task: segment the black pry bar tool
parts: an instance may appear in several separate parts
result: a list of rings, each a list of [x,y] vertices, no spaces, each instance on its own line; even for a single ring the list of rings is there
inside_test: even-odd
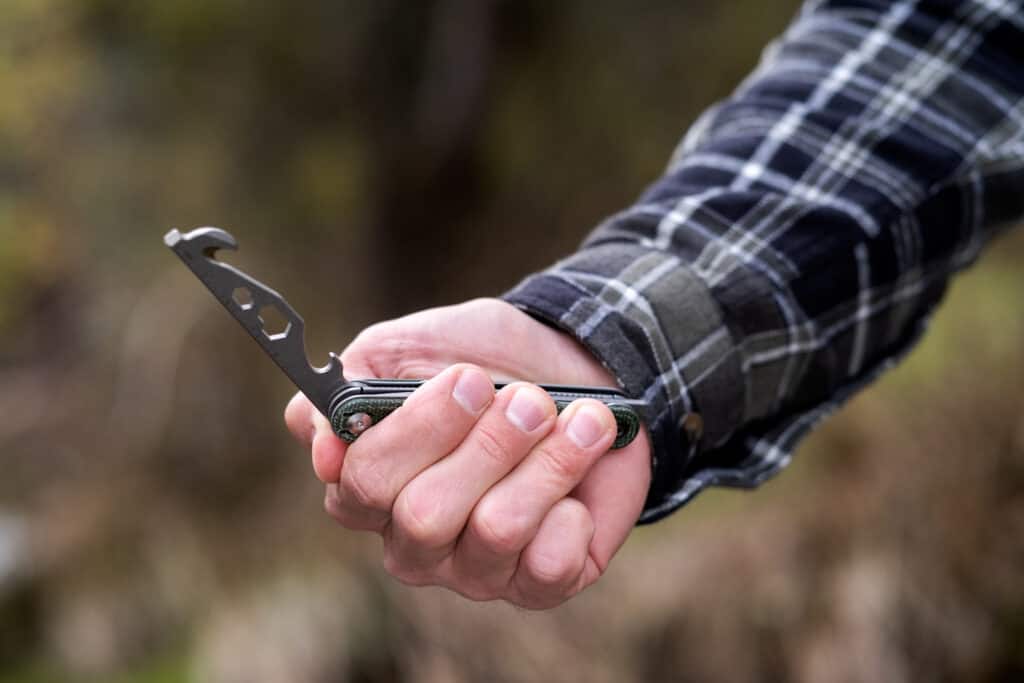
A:
[[[215,259],[218,249],[237,250],[237,242],[228,232],[214,227],[203,227],[184,234],[172,229],[163,240],[245,329],[297,387],[330,422],[336,434],[349,443],[398,408],[424,382],[420,380],[375,379],[345,380],[341,359],[331,352],[327,366],[319,368],[312,366],[307,357],[304,338],[304,320],[280,294],[231,265]],[[617,436],[611,448],[620,449],[632,442],[638,432],[646,404],[611,388],[556,385],[539,385],[552,396],[559,413],[577,398],[593,398],[608,406],[617,421]],[[269,331],[263,316],[268,307],[276,309],[286,322],[283,330]]]

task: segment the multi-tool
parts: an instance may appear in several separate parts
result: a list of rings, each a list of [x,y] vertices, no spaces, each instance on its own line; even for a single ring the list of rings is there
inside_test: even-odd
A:
[[[422,384],[423,380],[371,379],[345,380],[341,359],[332,352],[326,367],[314,367],[307,358],[304,336],[304,321],[280,294],[230,264],[217,260],[216,255],[220,249],[236,250],[238,244],[228,232],[217,228],[203,227],[184,234],[172,229],[164,238],[165,244],[173,250],[311,402],[330,422],[335,433],[349,443],[397,409]],[[591,398],[606,403],[616,419],[618,432],[612,448],[621,448],[629,444],[637,434],[646,404],[610,388],[555,385],[539,385],[552,396],[559,412],[576,399]],[[269,325],[274,309],[283,320],[281,326]]]

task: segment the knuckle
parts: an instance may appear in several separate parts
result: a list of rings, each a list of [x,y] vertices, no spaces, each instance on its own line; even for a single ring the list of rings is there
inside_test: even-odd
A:
[[[370,531],[379,532],[386,520],[385,516],[379,513],[369,516],[359,514],[350,509],[336,496],[329,494],[324,499],[324,508],[328,515],[344,528],[355,531]]]
[[[432,550],[445,546],[449,542],[448,535],[442,521],[435,515],[419,512],[423,506],[416,505],[414,501],[407,500],[405,504],[396,505],[392,515],[393,525],[410,544],[415,547]]]
[[[353,365],[359,365],[368,356],[372,356],[371,350],[376,348],[378,341],[385,338],[382,324],[378,323],[364,329],[341,351],[340,358],[346,368]]]
[[[539,450],[540,461],[546,470],[559,481],[574,481],[582,477],[588,466],[588,459],[573,449],[568,447],[554,448],[541,446]]]
[[[500,556],[512,555],[519,552],[525,544],[524,531],[511,516],[503,514],[489,506],[483,510],[475,512],[470,522],[473,532],[487,551]]]
[[[361,459],[351,459],[343,465],[339,482],[339,494],[349,499],[357,506],[365,509],[386,512],[390,511],[393,497],[388,490],[385,483],[373,464]]]
[[[548,553],[537,553],[526,559],[525,568],[531,581],[540,586],[551,588],[562,588],[570,586],[583,568],[578,560],[567,553],[552,554]]]
[[[434,373],[424,374],[422,359],[429,346],[427,341],[396,319],[375,324],[363,329],[341,354],[342,365],[362,368],[370,371],[375,377],[390,376],[410,378],[416,376],[429,376]]]
[[[502,467],[507,467],[515,464],[513,454],[507,444],[493,428],[478,423],[473,434],[473,447],[491,461]]]

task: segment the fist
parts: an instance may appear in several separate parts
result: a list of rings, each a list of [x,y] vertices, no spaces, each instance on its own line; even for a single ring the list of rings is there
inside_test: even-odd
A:
[[[455,306],[433,309],[372,326],[359,335],[341,355],[348,378],[429,379],[399,408],[349,445],[335,436],[327,420],[299,393],[289,404],[284,414],[291,433],[311,450],[314,472],[326,485],[325,508],[345,528],[375,532],[384,539],[384,568],[399,580],[412,585],[442,585],[475,600],[502,599],[526,608],[548,608],[560,604],[598,579],[640,515],[650,478],[649,440],[644,429],[628,447],[608,453],[616,433],[615,419],[601,402],[579,399],[558,415],[549,394],[526,381],[615,387],[615,381],[587,350],[568,335],[546,326],[501,300],[482,299]],[[513,381],[495,394],[494,381]]]

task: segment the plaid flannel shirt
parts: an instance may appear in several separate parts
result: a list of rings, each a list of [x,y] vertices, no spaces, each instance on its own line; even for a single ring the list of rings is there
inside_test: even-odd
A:
[[[1024,214],[1024,9],[1021,2],[978,0],[967,2],[861,2],[810,2],[736,93],[704,114],[687,134],[663,175],[631,207],[601,223],[576,253],[546,271],[530,276],[504,297],[533,315],[577,336],[617,377],[628,394],[649,400],[653,480],[641,522],[652,522],[679,507],[709,485],[754,487],[786,465],[798,441],[820,420],[897,359],[916,341],[952,274],[972,261],[994,233]],[[703,434],[691,447],[681,431],[695,426],[691,413],[703,417]]]

